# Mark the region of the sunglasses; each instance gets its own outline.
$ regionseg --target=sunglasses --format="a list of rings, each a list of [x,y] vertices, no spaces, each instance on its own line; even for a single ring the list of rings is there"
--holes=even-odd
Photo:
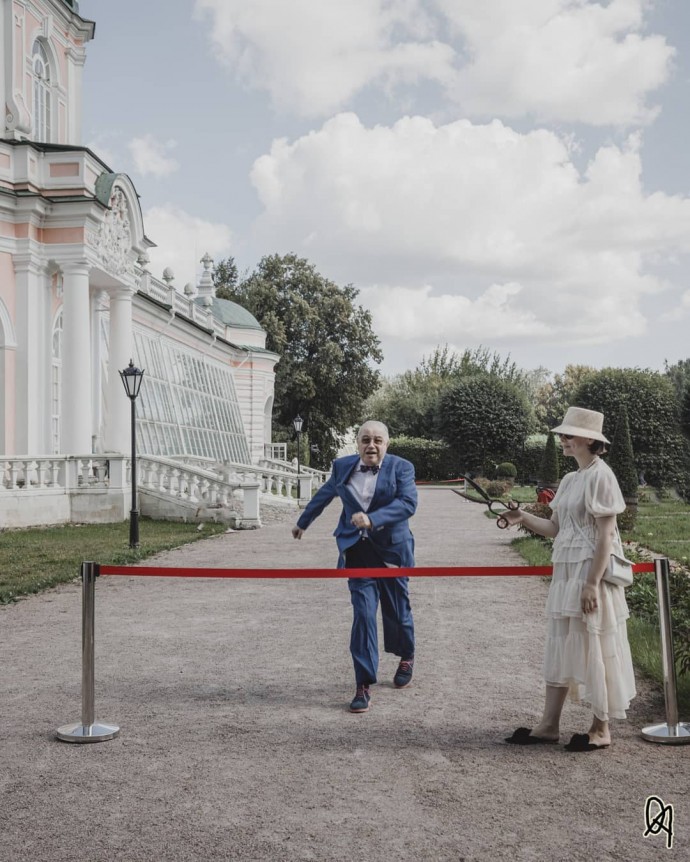
[[[559,437],[563,439],[569,440],[574,439],[575,435],[559,433]]]

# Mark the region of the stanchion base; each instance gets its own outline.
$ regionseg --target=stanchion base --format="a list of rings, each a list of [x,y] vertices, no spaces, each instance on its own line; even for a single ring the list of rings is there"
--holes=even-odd
[[[645,740],[664,744],[690,744],[690,724],[686,723],[681,723],[674,725],[669,725],[665,723],[646,727],[642,729],[641,734]]]
[[[91,725],[84,725],[80,723],[65,725],[61,727],[56,731],[57,739],[62,741],[74,743],[94,743],[113,739],[119,735],[120,730],[119,726],[100,723],[95,723]]]

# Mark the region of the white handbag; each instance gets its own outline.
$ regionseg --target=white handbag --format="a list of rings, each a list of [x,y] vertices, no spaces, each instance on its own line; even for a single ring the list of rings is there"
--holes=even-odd
[[[630,587],[633,583],[633,563],[626,558],[621,554],[614,553],[610,555],[609,562],[603,576],[602,580],[613,585],[624,587]],[[576,527],[590,546],[594,553],[594,547],[580,526],[580,525],[573,521]],[[620,541],[616,527],[616,536],[620,547]]]
[[[603,575],[603,580],[614,585],[625,587],[631,586],[633,582],[633,563],[622,556],[612,553],[610,557],[609,563]]]

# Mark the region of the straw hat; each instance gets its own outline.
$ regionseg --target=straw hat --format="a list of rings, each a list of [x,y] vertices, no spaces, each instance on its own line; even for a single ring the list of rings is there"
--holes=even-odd
[[[601,441],[605,443],[611,443],[602,433],[604,417],[602,413],[584,408],[571,406],[569,407],[561,424],[550,430],[555,433],[566,434]]]

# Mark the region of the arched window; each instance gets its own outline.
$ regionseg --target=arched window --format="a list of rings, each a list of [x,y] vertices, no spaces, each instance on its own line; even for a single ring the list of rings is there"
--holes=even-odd
[[[33,137],[35,141],[47,143],[51,141],[51,79],[49,59],[44,46],[38,39],[34,44],[32,60],[33,72]]]
[[[53,329],[52,348],[51,383],[51,441],[53,454],[58,454],[60,450],[60,414],[61,392],[61,369],[62,349],[63,315],[61,310],[57,316]]]

